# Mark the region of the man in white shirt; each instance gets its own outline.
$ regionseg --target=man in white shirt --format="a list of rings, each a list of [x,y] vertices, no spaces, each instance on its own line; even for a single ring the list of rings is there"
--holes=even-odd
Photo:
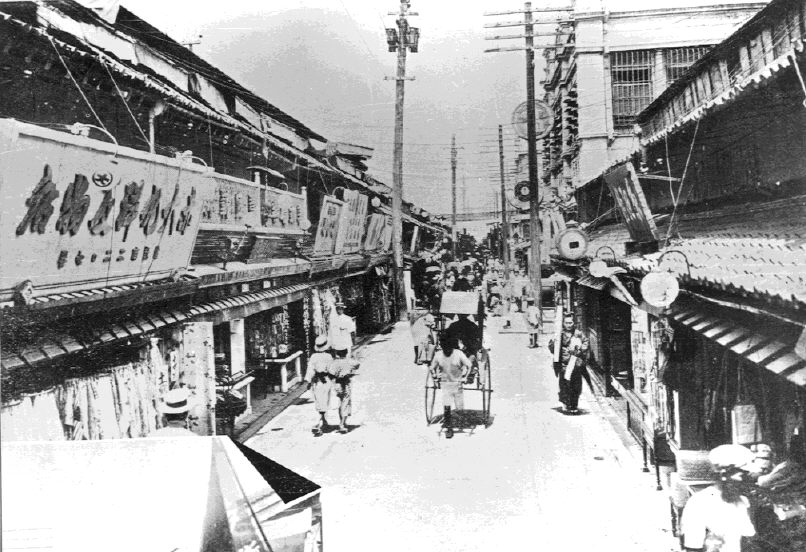
[[[341,301],[335,304],[336,311],[336,315],[332,318],[330,331],[331,335],[330,342],[335,355],[340,358],[346,358],[350,354],[356,329],[355,323],[352,318],[344,313],[344,305]]]

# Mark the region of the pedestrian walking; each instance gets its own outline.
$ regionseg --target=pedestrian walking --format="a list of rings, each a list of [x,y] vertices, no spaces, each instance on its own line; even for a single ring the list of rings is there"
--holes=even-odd
[[[549,348],[555,358],[554,367],[555,374],[559,381],[559,399],[563,406],[564,412],[570,414],[578,413],[578,401],[581,393],[583,377],[587,377],[586,366],[589,345],[588,341],[576,327],[573,313],[567,313],[563,319],[563,328],[559,338],[559,344],[552,339],[549,344]],[[559,356],[555,352],[555,347],[559,347]]]
[[[336,313],[331,322],[331,330],[330,343],[336,357],[343,358],[349,356],[353,345],[356,328],[354,320],[344,312],[345,304],[340,301],[335,304]]]
[[[310,357],[304,378],[313,394],[315,407],[320,417],[317,423],[312,429],[315,436],[321,436],[323,429],[327,426],[326,417],[334,381],[333,366],[334,360],[329,351],[329,343],[327,337],[323,335],[317,337],[314,346],[315,351]]]
[[[541,322],[541,310],[535,305],[533,297],[526,297],[526,305],[525,316],[529,330],[530,340],[529,348],[538,348],[538,340]]]
[[[194,437],[197,435],[188,429],[188,418],[190,410],[190,391],[185,387],[168,390],[159,406],[159,410],[164,417],[165,421],[165,426],[147,435],[150,437]]]
[[[428,363],[432,358],[435,347],[434,333],[433,329],[435,325],[435,319],[430,307],[425,315],[419,317],[411,322],[411,331],[414,350],[414,360],[415,364]],[[413,312],[412,317],[417,316]]]
[[[347,422],[352,412],[352,380],[359,366],[358,362],[351,358],[338,357],[333,360],[332,369],[334,390],[339,402],[339,414],[340,422],[338,431],[343,434],[348,432]]]
[[[460,410],[464,409],[463,394],[463,384],[471,368],[471,363],[467,356],[459,349],[457,339],[444,334],[440,340],[441,350],[436,353],[429,368],[435,381],[439,380],[442,392],[444,410],[443,425],[446,430],[446,437],[450,439],[453,435],[452,416],[451,409]]]

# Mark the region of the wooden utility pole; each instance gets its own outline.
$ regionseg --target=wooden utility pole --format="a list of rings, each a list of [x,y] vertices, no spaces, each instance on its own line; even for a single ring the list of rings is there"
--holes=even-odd
[[[534,58],[533,26],[532,21],[531,2],[526,2],[525,8],[526,83],[527,87],[527,123],[528,171],[530,187],[530,231],[531,249],[529,257],[529,275],[535,307],[542,309],[541,254],[541,240],[539,206],[539,187],[538,172],[535,103]]]
[[[534,24],[559,24],[572,22],[568,17],[534,22],[532,13],[555,12],[568,12],[573,10],[572,6],[561,8],[532,8],[531,2],[525,2],[523,10],[484,14],[490,16],[524,13],[524,22],[508,22],[485,25],[485,28],[518,27],[523,26],[525,34],[486,37],[491,40],[525,38],[525,47],[499,48],[488,49],[484,52],[526,51],[527,125],[528,169],[530,192],[530,232],[531,250],[529,258],[529,272],[532,291],[537,307],[541,307],[541,274],[540,251],[541,240],[539,208],[539,182],[537,160],[537,136],[535,107],[534,50],[556,47],[556,44],[534,45],[534,36],[556,36],[557,33],[534,33]]]
[[[451,225],[452,247],[452,253],[455,261],[456,255],[456,241],[457,237],[456,228],[456,218],[457,214],[456,205],[456,180],[457,158],[456,138],[454,133],[452,137],[451,156],[452,189],[452,214]]]
[[[509,279],[510,261],[509,244],[509,230],[507,220],[506,195],[505,182],[504,161],[503,138],[503,129],[501,124],[498,128],[499,146],[499,156],[501,195],[501,200],[502,230],[501,234],[502,240],[502,254],[504,266],[504,277],[507,282]]]
[[[397,62],[394,145],[392,207],[393,247],[395,282],[395,288],[398,307],[398,318],[404,321],[407,317],[407,302],[404,285],[404,265],[402,239],[403,167],[403,121],[404,99],[404,85],[406,78],[406,55],[409,48],[415,54],[418,50],[419,29],[409,27],[407,16],[418,15],[409,11],[410,3],[406,0],[401,0],[398,13],[391,12],[390,15],[397,15],[397,29],[391,28],[386,29],[389,51],[397,51]]]

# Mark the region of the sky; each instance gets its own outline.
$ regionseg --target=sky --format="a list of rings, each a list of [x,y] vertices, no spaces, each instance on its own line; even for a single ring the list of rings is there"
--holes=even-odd
[[[245,86],[331,141],[349,142],[375,148],[369,173],[391,186],[392,182],[395,82],[383,78],[395,75],[396,55],[387,51],[385,27],[394,27],[400,0],[121,0],[125,7],[180,42],[199,41],[193,51]],[[518,10],[524,6],[519,0],[461,0],[412,0],[410,24],[420,28],[420,53],[408,54],[407,75],[416,79],[405,83],[404,142],[404,198],[434,213],[451,212],[451,138],[455,133],[458,150],[457,211],[492,210],[494,194],[500,198],[498,147],[498,124],[503,125],[506,170],[512,169],[516,152],[525,150],[525,142],[515,136],[510,120],[514,109],[525,100],[525,52],[484,53],[485,48],[522,45],[521,40],[493,41],[484,38],[504,34],[521,34],[521,28],[484,29],[484,24],[520,20],[520,14],[485,17],[485,12]],[[605,0],[610,10],[648,9],[665,6],[717,4],[724,0]],[[604,0],[577,0],[577,5],[598,10]],[[539,7],[560,7],[570,4],[570,0],[539,1]],[[536,86],[542,78],[542,56],[537,52]],[[516,178],[507,174],[507,185],[513,188]],[[537,17],[556,18],[557,14],[542,14]]]
[[[387,51],[384,27],[394,26],[396,17],[387,14],[400,6],[396,0],[285,0],[281,1],[235,0],[216,2],[194,0],[123,0],[122,5],[178,41],[201,40],[193,51],[247,87],[330,140],[354,143],[375,148],[369,172],[385,183],[392,185],[395,86],[393,81],[383,79],[395,75],[396,55]],[[421,28],[420,52],[408,55],[407,75],[416,79],[405,83],[404,140],[404,197],[434,213],[450,213],[451,182],[450,143],[455,133],[458,148],[457,191],[458,210],[492,209],[494,193],[499,193],[497,125],[504,125],[506,162],[511,166],[516,148],[525,146],[512,132],[511,113],[525,98],[525,52],[483,53],[484,48],[513,45],[483,39],[494,33],[483,24],[518,19],[518,15],[485,17],[485,11],[518,9],[523,4],[512,0],[511,6],[476,0],[412,1],[411,11],[420,14],[410,18],[410,25]],[[518,34],[518,28],[496,30],[496,34]]]

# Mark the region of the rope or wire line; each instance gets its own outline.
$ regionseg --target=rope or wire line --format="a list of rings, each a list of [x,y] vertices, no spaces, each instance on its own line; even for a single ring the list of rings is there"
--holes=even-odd
[[[83,99],[101,127],[108,133],[109,133],[102,121],[94,109],[73,75],[60,52],[58,48],[53,41],[52,37],[47,35],[48,39],[60,60],[68,75]]]
[[[676,222],[675,217],[677,213],[677,209],[682,191],[685,184],[685,180],[692,155],[701,119],[698,118],[694,131],[683,173],[681,177],[680,185],[677,196],[674,200],[674,208],[670,218],[669,224],[665,241],[664,247],[668,246],[669,240]],[[692,185],[686,197],[686,203],[694,187]]]
[[[111,71],[102,56],[99,60],[108,73],[117,92],[133,121],[137,129],[147,144],[151,143],[130,108]]]
[[[670,158],[668,140],[668,133],[664,136],[665,140],[665,158],[667,171],[667,175],[669,179],[669,187],[670,195],[674,208],[678,207],[677,206],[677,199],[675,196],[673,189],[672,177],[671,173]],[[682,181],[681,183],[681,189],[682,187]]]

